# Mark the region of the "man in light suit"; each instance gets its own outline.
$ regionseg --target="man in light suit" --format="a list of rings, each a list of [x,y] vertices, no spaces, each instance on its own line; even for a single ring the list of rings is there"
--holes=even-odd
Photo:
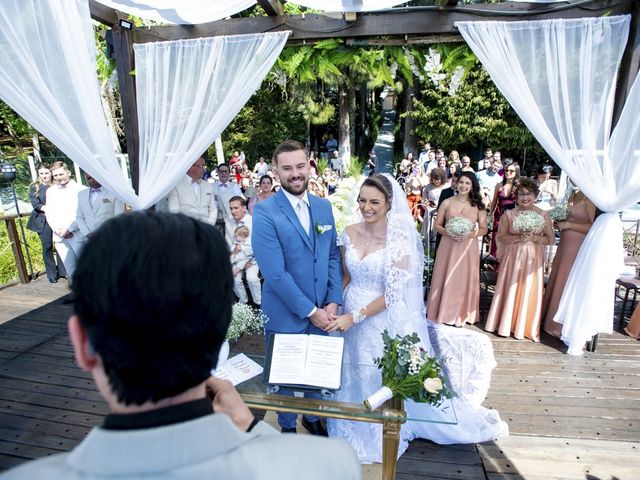
[[[360,479],[362,470],[351,447],[342,440],[280,434],[266,423],[256,421],[230,382],[209,377],[230,321],[232,309],[232,275],[225,241],[214,227],[185,216],[166,213],[135,213],[116,217],[108,221],[91,236],[79,260],[73,285],[74,313],[67,324],[78,365],[92,375],[100,393],[108,403],[110,411],[102,426],[94,428],[73,451],[30,462],[5,473],[6,479],[104,479],[144,478],[150,480],[170,478],[193,479],[223,478],[227,480],[262,479]],[[214,396],[213,401],[207,397],[206,386]]]
[[[228,164],[222,163],[217,166],[218,181],[213,184],[213,190],[218,209],[217,226],[224,236],[226,233],[226,224],[231,218],[231,213],[229,207],[229,200],[236,195],[244,198],[239,185],[230,181],[231,171]]]
[[[336,315],[342,294],[341,286],[342,274],[340,254],[336,242],[336,231],[331,205],[328,200],[307,194],[309,168],[308,157],[301,142],[288,140],[277,146],[273,155],[273,161],[280,179],[282,188],[274,195],[256,205],[253,218],[252,244],[257,261],[264,278],[262,294],[262,309],[269,319],[265,326],[267,339],[271,333],[303,333],[326,334],[324,330]],[[279,413],[278,420],[282,431],[295,433],[296,415]],[[327,433],[315,417],[303,417],[303,424],[311,433],[323,435]]]
[[[175,187],[168,195],[168,208],[171,213],[182,213],[215,226],[218,214],[217,206],[212,185],[202,179],[204,171],[205,163],[203,158],[199,157],[196,161],[189,169],[186,175]]]
[[[85,238],[89,238],[92,233],[107,220],[115,216],[125,212],[125,206],[123,202],[116,198],[114,194],[106,189],[95,179],[85,171],[85,179],[89,188],[83,190],[78,193],[78,205],[76,219],[77,225],[80,231]]]
[[[72,180],[70,171],[64,162],[58,161],[51,165],[53,184],[46,192],[46,219],[53,232],[53,240],[57,251],[63,262],[69,281],[71,281],[74,273],[77,260],[84,244],[84,238],[78,227],[76,219],[78,200],[78,194],[86,188]]]

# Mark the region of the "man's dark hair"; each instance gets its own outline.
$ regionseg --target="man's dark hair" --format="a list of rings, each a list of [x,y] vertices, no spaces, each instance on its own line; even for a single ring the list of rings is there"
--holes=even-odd
[[[120,401],[126,404],[141,404],[174,396],[199,384],[209,377],[230,322],[233,298],[233,280],[226,242],[214,227],[183,215],[164,213],[133,213],[111,219],[95,232],[83,250],[73,278],[72,289],[76,313],[87,332],[92,346],[101,358],[112,389]]]
[[[247,206],[247,202],[243,197],[236,195],[229,199],[229,204],[233,202],[239,202],[245,207]]]
[[[292,152],[301,150],[307,153],[305,147],[301,142],[294,140],[285,140],[276,147],[273,153],[272,162],[277,166],[278,162],[278,158],[279,154],[284,153]]]
[[[226,167],[227,169],[231,170],[229,164],[225,163],[221,163],[217,165],[216,170],[218,170],[222,167]]]

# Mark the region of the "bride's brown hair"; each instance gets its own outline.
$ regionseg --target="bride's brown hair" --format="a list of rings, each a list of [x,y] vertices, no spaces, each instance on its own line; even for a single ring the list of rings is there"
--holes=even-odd
[[[392,199],[393,195],[393,187],[390,180],[385,176],[381,174],[375,174],[366,178],[363,182],[362,186],[369,186],[375,188],[381,192],[384,196],[389,205],[389,208],[391,208]]]

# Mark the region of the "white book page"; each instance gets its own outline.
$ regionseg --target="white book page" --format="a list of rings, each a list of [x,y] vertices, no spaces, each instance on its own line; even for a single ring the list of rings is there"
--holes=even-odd
[[[316,335],[309,335],[309,343],[305,368],[306,372],[304,384],[333,389],[337,389],[340,387],[342,359],[344,340],[342,337],[336,337]]]
[[[269,377],[269,383],[276,384],[304,384],[305,378],[305,369],[308,341],[308,335],[291,334],[275,334],[272,338],[273,345]]]

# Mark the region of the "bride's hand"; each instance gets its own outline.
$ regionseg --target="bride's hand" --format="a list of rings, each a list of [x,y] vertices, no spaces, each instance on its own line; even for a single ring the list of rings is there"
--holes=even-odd
[[[325,331],[329,333],[337,331],[347,331],[353,324],[352,313],[348,313],[339,316],[326,327]]]

